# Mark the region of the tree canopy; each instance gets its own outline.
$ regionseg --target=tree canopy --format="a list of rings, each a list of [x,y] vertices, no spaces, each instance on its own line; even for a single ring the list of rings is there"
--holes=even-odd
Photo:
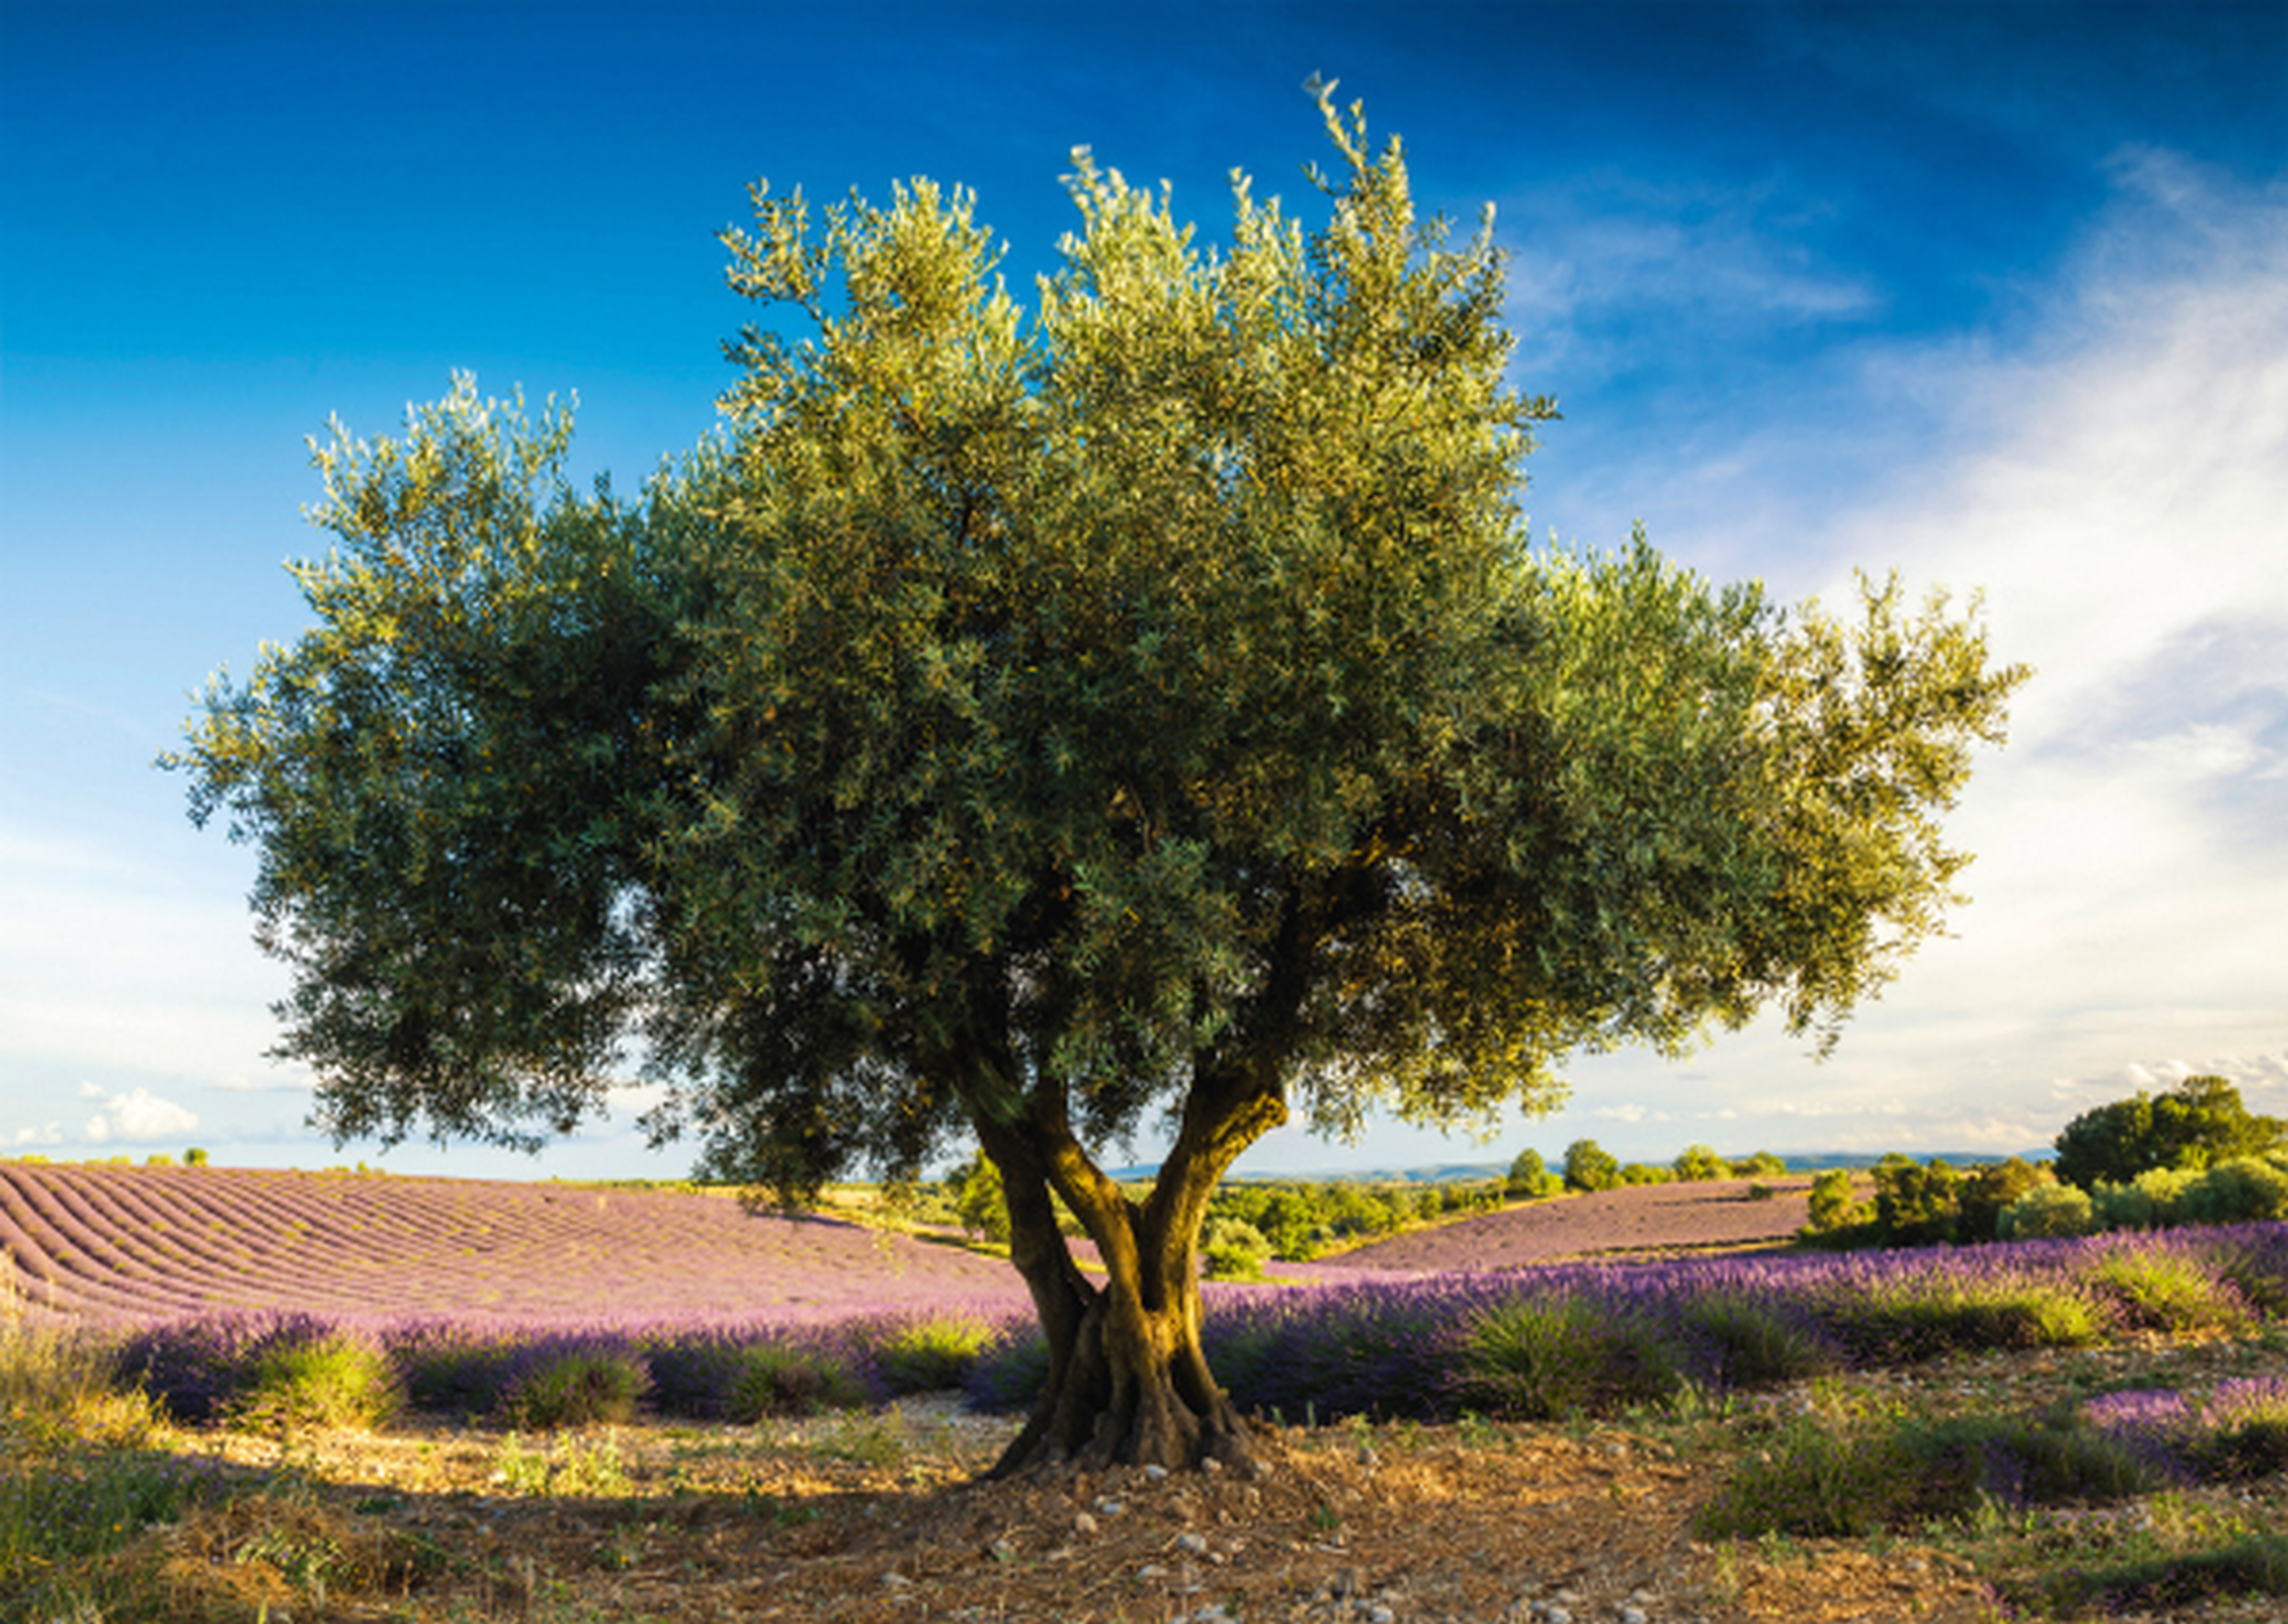
[[[2226,1077],[2191,1076],[2156,1096],[2144,1091],[2077,1115],[2056,1135],[2054,1169],[2059,1180],[2090,1190],[2099,1184],[2126,1185],[2153,1169],[2204,1169],[2234,1157],[2256,1156],[2288,1145],[2288,1122],[2249,1112],[2237,1088]]]
[[[1866,582],[1846,614],[1775,608],[1754,584],[1716,588],[1635,540],[1611,554],[1532,545],[1519,504],[1533,430],[1555,407],[1515,390],[1491,213],[1469,236],[1416,214],[1402,150],[1322,97],[1335,167],[1319,176],[1311,229],[1236,177],[1229,240],[1208,249],[1158,194],[1075,154],[1076,229],[1021,307],[968,194],[916,179],[883,206],[752,190],[753,224],[725,233],[732,284],[764,310],[736,344],[724,430],[627,499],[565,478],[569,418],[482,400],[466,378],[392,440],[334,436],[318,451],[334,554],[297,568],[316,628],[210,692],[180,754],[200,821],[220,811],[258,853],[258,939],[294,969],[283,1051],[316,1072],[318,1123],[339,1136],[471,1135],[521,1145],[573,1126],[637,1065],[662,1092],[653,1130],[696,1137],[707,1169],[799,1197],[847,1170],[910,1178],[973,1135],[1002,1176],[1013,1247],[1051,1342],[1051,1389],[1011,1461],[1080,1452],[1174,1461],[1245,1449],[1197,1348],[1196,1242],[1209,1191],[1242,1148],[1295,1111],[1337,1133],[1373,1112],[1464,1125],[1557,1102],[1564,1056],[1637,1041],[1674,1054],[1769,1006],[1823,1044],[1941,923],[1961,863],[1938,826],[2024,672],[1992,664],[1974,618]],[[1123,1194],[1101,1153],[1141,1135],[1168,1145],[1149,1196]],[[1054,1228],[1052,1190],[1087,1229],[1108,1274],[1085,1276]]]

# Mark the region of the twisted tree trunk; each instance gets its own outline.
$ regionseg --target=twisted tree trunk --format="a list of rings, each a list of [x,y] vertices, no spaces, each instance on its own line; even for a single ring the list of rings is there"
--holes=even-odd
[[[1061,1122],[979,1123],[980,1138],[1000,1171],[1011,1224],[1011,1259],[1026,1280],[1049,1347],[1048,1379],[1028,1423],[991,1472],[997,1478],[1064,1462],[1148,1464],[1182,1470],[1211,1459],[1245,1470],[1252,1467],[1247,1425],[1215,1381],[1202,1349],[1198,1237],[1214,1186],[1241,1149],[1286,1113],[1276,1093],[1195,1089],[1181,1132],[1145,1202],[1134,1202],[1095,1166]],[[1062,1195],[1098,1248],[1106,1272],[1100,1282],[1081,1271],[1057,1226],[1051,1188]]]

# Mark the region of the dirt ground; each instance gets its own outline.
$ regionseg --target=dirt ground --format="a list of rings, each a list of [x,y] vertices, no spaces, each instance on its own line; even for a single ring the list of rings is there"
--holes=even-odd
[[[2288,1347],[2275,1341],[2171,1344],[1991,1355],[1760,1393],[1726,1414],[1622,1424],[1381,1424],[1261,1430],[1259,1477],[1120,1469],[978,1483],[1017,1423],[966,1413],[946,1394],[892,1408],[739,1427],[657,1424],[532,1437],[439,1425],[276,1438],[203,1432],[175,1443],[274,1486],[151,1534],[130,1556],[169,1588],[157,1615],[183,1624],[628,1624],[739,1620],[1052,1624],[1940,1624],[2014,1619],[1987,1585],[2080,1559],[2109,1565],[2154,1532],[2209,1544],[2229,1525],[2288,1530],[2288,1478],[1908,1537],[1700,1542],[1692,1513],[1743,1457],[1764,1448],[1789,1415],[1840,1403],[1864,1412],[2030,1414],[2067,1394],[2250,1374],[2288,1377]],[[2114,1615],[2119,1624],[2281,1624],[2279,1598],[2238,1597]]]
[[[990,1485],[970,1481],[1015,1427],[926,1399],[881,1416],[833,1418],[767,1428],[636,1427],[529,1443],[464,1430],[323,1436],[284,1446],[303,1480],[330,1485],[318,1500],[343,1547],[352,1528],[393,1530],[401,1548],[425,1552],[427,1572],[379,1571],[362,1597],[336,1592],[328,1618],[906,1621],[1356,1620],[1363,1624],[1504,1621],[1970,1620],[1982,1617],[1979,1590],[1959,1559],[1913,1543],[1765,1555],[1694,1542],[1687,1521],[1721,1465],[1620,1427],[1471,1426],[1290,1429],[1264,1436],[1259,1476],[1167,1474],[1134,1468]],[[187,1613],[201,1592],[237,1580],[241,1604],[258,1604],[246,1563],[229,1560],[228,1532],[196,1519],[171,1535]],[[276,1464],[279,1444],[218,1439],[243,1466]],[[281,1590],[267,1617],[287,1624],[294,1597]]]

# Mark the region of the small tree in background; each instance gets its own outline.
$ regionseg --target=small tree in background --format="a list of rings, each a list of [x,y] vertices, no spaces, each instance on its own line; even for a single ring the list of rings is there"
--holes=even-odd
[[[1856,1199],[1851,1174],[1844,1168],[1829,1168],[1814,1175],[1809,1192],[1808,1229],[1813,1237],[1838,1237],[1873,1223],[1873,1209]]]
[[[1618,1160],[1592,1139],[1581,1138],[1569,1145],[1563,1158],[1563,1182],[1569,1189],[1584,1192],[1614,1188],[1619,1187],[1621,1171]]]
[[[1967,1242],[1990,1242],[1999,1238],[1999,1223],[2002,1212],[2039,1185],[2053,1182],[2053,1173],[2013,1156],[2004,1161],[1981,1164],[1965,1172],[1957,1188],[1958,1239]]]
[[[1691,1182],[1718,1180],[1732,1177],[1732,1168],[1711,1146],[1695,1144],[1688,1146],[1674,1159],[1673,1171],[1677,1180]]]
[[[1549,1194],[1553,1180],[1539,1152],[1536,1148],[1528,1147],[1520,1151],[1510,1166],[1505,1181],[1505,1195],[1511,1199],[1537,1199]]]
[[[948,1174],[945,1181],[957,1220],[965,1231],[996,1244],[1006,1245],[1010,1238],[1010,1223],[1001,1180],[995,1165],[980,1153]]]
[[[1955,1240],[1957,1234],[1959,1175],[1938,1157],[1920,1166],[1905,1156],[1894,1154],[1882,1158],[1873,1171],[1876,1221],[1885,1244],[1904,1246],[1934,1245]]]

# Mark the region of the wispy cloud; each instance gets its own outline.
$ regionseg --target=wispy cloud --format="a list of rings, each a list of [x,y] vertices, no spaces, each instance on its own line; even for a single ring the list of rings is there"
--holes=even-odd
[[[1829,263],[1816,244],[1816,229],[1827,210],[1776,175],[1747,188],[1682,185],[1609,172],[1507,199],[1500,210],[1502,238],[1511,253],[1508,322],[1521,337],[1520,369],[1527,376],[1595,377],[1673,360],[1679,333],[1712,349],[1737,342],[1742,335],[1862,319],[1879,313],[1881,292],[1854,272]]]

